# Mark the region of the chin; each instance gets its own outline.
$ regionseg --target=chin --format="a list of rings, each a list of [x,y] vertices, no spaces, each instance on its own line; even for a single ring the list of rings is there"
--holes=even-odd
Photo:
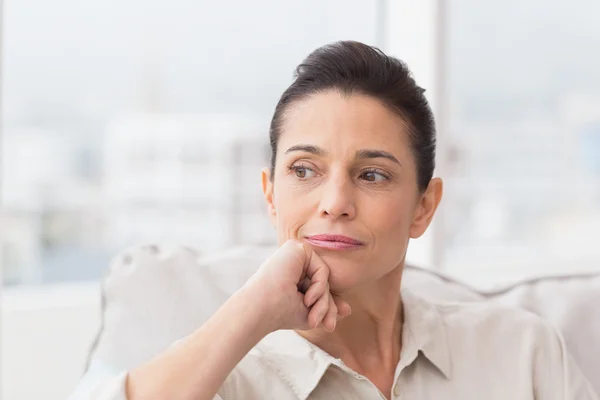
[[[364,262],[357,262],[357,261],[335,255],[329,255],[325,254],[320,256],[330,269],[330,287],[333,292],[338,293],[342,293],[353,289],[371,278],[368,273],[367,266]]]
[[[394,271],[400,262],[395,259],[389,260],[375,259],[354,253],[337,253],[319,252],[318,254],[328,266],[330,270],[330,285],[332,292],[339,294],[350,291],[366,284],[375,282],[381,279],[387,279],[389,274]],[[386,264],[389,268],[385,268]]]

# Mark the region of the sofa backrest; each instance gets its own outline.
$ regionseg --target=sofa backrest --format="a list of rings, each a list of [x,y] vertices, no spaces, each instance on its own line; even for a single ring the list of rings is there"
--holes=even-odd
[[[102,326],[92,347],[90,358],[95,357],[119,369],[130,369],[157,354],[178,339],[194,331],[215,312],[222,303],[243,284],[275,249],[271,247],[245,247],[232,250],[213,257],[203,257],[193,248],[178,246],[145,246],[128,250],[116,257],[103,284],[102,299],[103,309]],[[539,315],[553,323],[562,333],[570,351],[598,393],[600,393],[600,274],[555,276],[521,282],[494,292],[479,291],[440,273],[407,265],[402,284],[432,302],[464,302],[477,301],[503,304],[523,308]]]

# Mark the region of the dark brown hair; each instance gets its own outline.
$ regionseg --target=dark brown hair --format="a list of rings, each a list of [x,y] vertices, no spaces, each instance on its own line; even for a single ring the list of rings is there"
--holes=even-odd
[[[407,122],[409,139],[417,170],[417,182],[421,192],[426,189],[432,177],[435,165],[436,130],[432,111],[424,94],[425,90],[417,85],[405,63],[393,57],[388,56],[379,49],[362,43],[351,41],[342,41],[323,46],[311,53],[296,69],[293,82],[282,95],[275,109],[270,128],[271,164],[271,178],[274,174],[278,142],[280,137],[284,114],[290,104],[307,98],[313,94],[331,90],[337,90],[346,95],[358,93],[376,98]]]

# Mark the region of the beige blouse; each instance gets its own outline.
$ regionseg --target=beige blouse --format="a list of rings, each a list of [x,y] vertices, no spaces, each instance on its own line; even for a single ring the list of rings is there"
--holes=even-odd
[[[404,320],[400,361],[396,369],[392,395],[392,399],[415,400],[436,399],[455,400],[599,400],[568,353],[562,338],[554,328],[534,314],[519,310],[480,304],[457,304],[435,305],[403,290]],[[331,356],[292,331],[278,331],[267,336],[239,363],[226,380],[215,399],[222,400],[240,399],[249,400],[275,399],[279,400],[384,399],[382,393],[365,377],[348,368],[342,361]],[[80,387],[71,399],[124,400],[125,373],[110,375],[105,372],[102,379],[87,379],[88,388]]]

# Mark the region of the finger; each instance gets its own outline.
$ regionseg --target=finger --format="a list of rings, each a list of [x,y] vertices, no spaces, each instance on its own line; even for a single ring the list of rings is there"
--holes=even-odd
[[[329,306],[329,293],[324,293],[317,301],[311,309],[309,313],[309,323],[311,328],[316,328],[323,320],[328,310]]]
[[[325,263],[307,244],[305,248],[306,254],[306,276],[314,283],[321,281],[326,282],[329,280],[329,268]]]
[[[284,265],[289,265],[291,260],[296,261],[291,263],[295,267],[290,272],[295,280],[296,279],[299,285],[303,281],[306,276],[306,271],[308,267],[310,259],[310,252],[307,251],[307,246],[298,240],[287,240],[269,259],[269,264],[277,266]]]
[[[351,306],[344,300],[340,297],[336,295],[332,295],[333,299],[338,310],[338,316],[342,318],[348,317],[352,312]]]
[[[332,297],[333,296],[329,296],[329,307],[325,316],[322,323],[325,330],[329,332],[333,332],[336,326],[338,311],[338,309]]]
[[[296,304],[295,311],[296,320],[298,325],[296,325],[298,329],[303,330],[307,330],[311,329],[309,321],[310,315],[310,310],[302,304],[303,298],[304,296],[298,292],[297,295],[299,300]]]
[[[324,294],[328,291],[328,283],[326,282],[320,281],[313,284],[311,284],[305,294],[304,300],[304,304],[306,307],[310,307]]]

